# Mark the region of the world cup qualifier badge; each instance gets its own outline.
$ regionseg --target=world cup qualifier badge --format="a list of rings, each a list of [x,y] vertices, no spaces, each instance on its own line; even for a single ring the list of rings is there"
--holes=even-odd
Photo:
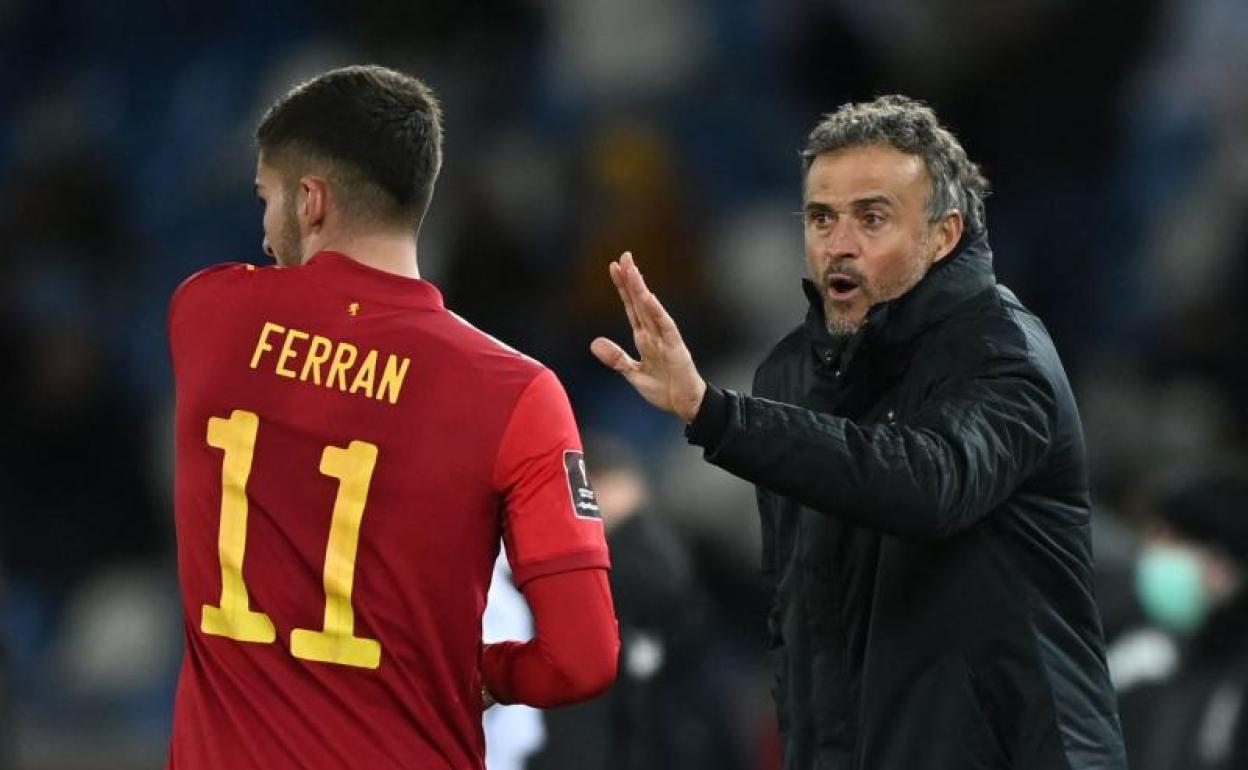
[[[601,515],[594,491],[590,485],[582,452],[577,450],[564,450],[564,466],[569,485],[570,497],[575,515],[580,518],[593,519],[601,519]]]

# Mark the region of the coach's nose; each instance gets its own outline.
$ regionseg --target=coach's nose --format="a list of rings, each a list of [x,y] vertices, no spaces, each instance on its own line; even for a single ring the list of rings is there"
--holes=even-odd
[[[266,237],[262,240],[262,249],[265,254],[269,257],[275,259],[275,254],[266,235]]]
[[[831,261],[835,262],[848,258],[857,258],[861,252],[859,239],[852,222],[842,217],[831,227],[824,241],[825,253]]]

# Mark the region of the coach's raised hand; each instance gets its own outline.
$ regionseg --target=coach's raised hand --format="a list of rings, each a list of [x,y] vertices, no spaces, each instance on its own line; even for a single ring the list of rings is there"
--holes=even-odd
[[[609,264],[610,276],[619,293],[632,329],[634,341],[640,360],[634,360],[617,344],[603,337],[596,338],[591,344],[591,351],[601,362],[618,372],[652,405],[675,414],[687,423],[694,419],[701,404],[707,385],[698,372],[675,323],[657,298],[648,288],[630,253],[625,251],[618,262]]]

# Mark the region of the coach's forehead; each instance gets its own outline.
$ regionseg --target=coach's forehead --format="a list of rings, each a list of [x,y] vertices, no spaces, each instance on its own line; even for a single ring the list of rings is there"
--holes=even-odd
[[[831,203],[846,203],[865,197],[885,196],[899,203],[925,203],[929,188],[929,178],[922,158],[886,145],[872,145],[843,148],[819,154],[814,160],[806,176],[805,195],[807,200]]]

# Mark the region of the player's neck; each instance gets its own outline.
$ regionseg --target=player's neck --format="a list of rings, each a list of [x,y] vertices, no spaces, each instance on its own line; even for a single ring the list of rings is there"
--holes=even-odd
[[[376,234],[344,235],[318,244],[317,251],[335,251],[344,254],[358,262],[372,268],[404,277],[415,279],[420,279],[417,256],[417,246],[415,238],[408,234]]]

